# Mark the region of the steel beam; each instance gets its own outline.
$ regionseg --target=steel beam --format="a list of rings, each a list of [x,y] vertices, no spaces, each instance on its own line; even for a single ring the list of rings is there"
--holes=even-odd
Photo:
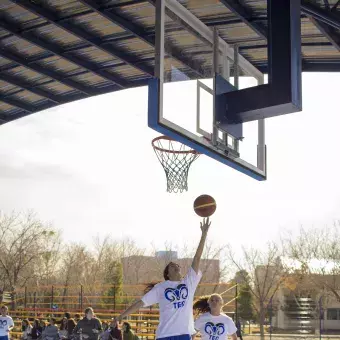
[[[65,78],[61,75],[53,71],[45,69],[40,66],[32,64],[29,64],[27,60],[12,53],[3,49],[0,49],[0,56],[10,60],[18,64],[45,76],[49,77],[63,84],[75,89],[88,95],[94,95],[95,93],[92,89],[82,85],[70,79]]]
[[[331,43],[340,53],[340,36],[333,27],[331,27],[324,23],[312,17],[309,17],[309,19],[320,31]]]
[[[30,32],[22,33],[14,26],[4,21],[0,21],[0,26],[7,31],[19,38],[25,40],[34,45],[49,51],[53,54],[81,67],[94,74],[116,84],[122,88],[129,86],[126,81],[120,77],[115,76],[106,71],[102,70],[96,70],[95,66],[77,57],[73,56],[67,56],[64,51],[55,45],[43,41]],[[48,58],[52,56],[47,56],[44,58]]]
[[[324,41],[321,41],[317,42],[309,42],[301,43],[301,46],[304,47],[314,47],[318,48],[319,47],[332,46],[332,43],[330,42]],[[253,50],[260,49],[267,49],[268,47],[268,45],[266,44],[263,44],[259,45],[241,46],[238,48],[243,51]]]
[[[337,29],[340,29],[340,15],[335,12],[337,11],[327,11],[317,6],[310,3],[309,1],[305,0],[301,0],[301,11],[305,14],[312,17],[317,20]]]
[[[340,59],[336,60],[332,60],[326,59],[324,60],[303,60],[302,63],[302,71],[305,72],[328,72],[333,73],[340,72]],[[256,66],[263,74],[267,74],[268,72],[268,68],[267,64],[261,63],[257,63]]]
[[[6,96],[0,96],[0,100],[11,105],[21,109],[24,111],[17,114],[12,115],[0,114],[0,125],[26,116],[30,114],[55,107],[61,104],[65,104],[77,100],[83,99],[87,97],[85,94],[81,93],[69,96],[65,96],[62,101],[58,104],[51,102],[45,104],[41,106],[36,106],[28,105],[16,99],[9,97],[13,94]],[[99,95],[113,92],[120,89],[116,86],[115,88],[109,87],[103,88],[97,91],[94,95]],[[136,82],[136,86],[140,86],[138,82]]]
[[[190,28],[197,33],[198,32],[202,38],[209,42],[213,45],[214,37],[213,31],[188,10],[178,2],[170,0],[166,0],[166,5],[178,18],[187,23]],[[239,57],[239,65],[246,74],[255,78],[258,79],[262,77],[262,73],[247,60],[241,55]],[[234,60],[234,51],[233,47],[229,45],[226,41],[219,37],[219,46],[222,53],[226,48],[227,52],[227,56],[232,60]]]
[[[303,71],[306,72],[340,72],[340,60],[325,60],[323,61],[304,61],[302,65]]]
[[[262,24],[250,21],[250,19],[254,17],[254,15],[251,10],[246,8],[240,4],[238,0],[220,0],[221,3],[226,7],[243,22],[254,31],[261,37],[266,40],[268,35],[267,30]]]
[[[144,73],[148,74],[153,76],[153,70],[150,66],[139,63],[138,65],[136,62],[136,57],[117,49],[112,46],[101,46],[100,43],[95,42],[93,38],[90,34],[78,27],[74,25],[70,24],[66,22],[58,22],[58,18],[51,12],[42,7],[37,5],[30,1],[26,0],[10,0],[10,1],[31,12],[43,18],[52,24],[60,28],[90,44],[94,47],[99,49],[104,52],[109,54],[113,57],[120,60]]]
[[[300,10],[300,3],[295,0],[268,0],[268,13],[269,23],[268,46],[268,84],[219,94],[218,99],[225,109],[217,112],[218,127],[224,131],[224,127],[230,124],[235,124],[267,118],[299,111],[302,109],[301,85],[301,33]],[[279,35],[280,39],[276,39]]]
[[[0,96],[0,101],[1,101],[10,105],[21,109],[29,114],[33,113],[35,110],[35,108],[34,107],[16,99],[5,96]]]
[[[325,10],[310,3],[305,0],[301,0],[301,8],[302,12],[306,14],[311,22],[317,27],[320,31],[332,44],[340,52],[340,34],[336,30],[340,30],[340,15],[335,12],[335,10]],[[325,1],[325,7],[329,9],[329,3]]]
[[[82,3],[90,8],[95,12],[104,17],[108,20],[122,28],[127,31],[134,36],[140,39],[152,47],[155,47],[155,37],[147,33],[144,28],[126,19],[115,13],[111,10],[104,10],[97,4],[91,0],[78,0]],[[167,42],[166,50],[167,54],[184,65],[188,67],[198,75],[204,75],[203,71],[192,62],[192,60],[182,55],[180,50],[174,46],[172,46]]]
[[[46,98],[56,104],[60,104],[60,98],[59,98],[51,93],[22,81],[17,79],[16,78],[9,75],[5,75],[0,73],[0,80],[1,80],[15,86],[28,91],[44,98]]]
[[[112,22],[112,23],[121,27],[127,31],[129,35],[124,37],[125,38],[134,36],[142,40],[146,43],[153,47],[155,46],[155,41],[154,34],[151,34],[142,27],[122,17],[118,14],[112,11],[115,7],[122,7],[118,5],[99,5],[91,0],[79,0],[85,5],[90,8],[90,10],[63,18],[54,20],[54,24],[65,22],[72,18],[81,16],[90,13],[96,12]],[[179,49],[174,46],[167,44],[166,49],[167,54],[187,67],[197,75],[202,76],[204,72],[199,65],[193,63],[191,59],[184,56]],[[80,48],[85,48],[90,46],[94,43],[102,47],[117,39],[117,36],[113,39],[109,38],[103,42],[96,38],[91,39],[90,42]],[[38,25],[37,25],[21,31],[26,37],[26,32],[30,31],[33,29],[48,25],[50,23],[43,23]],[[210,26],[218,24],[227,24],[231,22],[227,21],[222,21],[218,23],[214,22],[207,22],[203,21],[206,25]],[[150,3],[154,6],[154,0],[144,0],[139,3]],[[233,19],[231,23],[240,22],[242,21],[239,19]],[[38,43],[39,39],[34,41],[30,36],[31,43]],[[62,57],[67,58],[64,53],[70,52],[66,50],[62,53]],[[75,62],[85,68],[90,65],[81,64],[77,62]],[[256,27],[256,22],[253,26]],[[264,32],[265,28],[262,29]],[[106,76],[102,74],[101,76]],[[40,58],[44,59],[45,57]]]

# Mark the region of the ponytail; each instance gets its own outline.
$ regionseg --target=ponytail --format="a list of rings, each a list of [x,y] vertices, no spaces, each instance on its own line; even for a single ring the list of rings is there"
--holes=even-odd
[[[208,303],[210,296],[211,295],[205,295],[207,296],[202,296],[195,301],[193,305],[193,309],[195,313],[197,315],[205,313],[210,312],[210,308]]]
[[[155,286],[155,285],[159,283],[160,282],[152,282],[147,284],[146,285],[146,286],[144,290],[144,294],[145,294],[151,291]]]
[[[169,262],[164,269],[163,274],[164,279],[165,281],[169,280],[169,267],[173,265],[179,266],[175,263],[173,262]],[[152,290],[156,284],[157,284],[161,281],[157,282],[152,282],[146,285],[146,289],[145,287],[144,292],[145,294]]]

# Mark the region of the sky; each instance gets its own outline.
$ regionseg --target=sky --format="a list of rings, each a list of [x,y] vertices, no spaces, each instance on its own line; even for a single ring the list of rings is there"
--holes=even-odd
[[[34,210],[44,220],[52,222],[55,227],[63,231],[63,237],[67,242],[90,243],[94,236],[110,234],[114,238],[134,238],[139,246],[150,248],[150,244],[154,244],[158,250],[162,250],[166,241],[178,246],[197,243],[200,235],[200,218],[195,215],[192,207],[194,199],[202,193],[212,195],[217,200],[217,210],[212,218],[209,239],[217,244],[250,245],[261,246],[270,240],[276,239],[283,230],[297,230],[301,224],[306,228],[327,226],[340,218],[340,195],[338,175],[340,171],[340,163],[338,159],[340,145],[338,95],[339,74],[303,74],[303,112],[296,113],[266,120],[266,142],[268,150],[268,179],[264,182],[259,182],[205,156],[201,156],[192,166],[189,175],[189,191],[182,194],[167,194],[165,176],[151,146],[151,139],[159,135],[147,127],[147,88],[125,90],[70,103],[29,116],[0,127],[0,208],[3,212]],[[256,141],[248,140],[246,127],[246,143],[254,148]],[[251,149],[241,146],[246,153]]]

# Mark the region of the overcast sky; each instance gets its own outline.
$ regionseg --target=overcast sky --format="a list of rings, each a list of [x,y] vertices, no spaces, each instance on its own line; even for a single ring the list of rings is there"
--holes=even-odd
[[[71,103],[27,117],[0,127],[0,208],[4,211],[34,209],[40,217],[51,222],[64,231],[64,240],[91,243],[92,236],[110,234],[114,237],[134,237],[141,246],[148,247],[152,241],[161,249],[166,239],[178,245],[186,241],[197,242],[199,235],[199,218],[193,213],[192,204],[196,196],[205,193],[215,196],[218,206],[217,211],[213,217],[210,238],[218,243],[237,243],[262,245],[265,241],[276,238],[281,229],[298,229],[300,224],[306,227],[329,225],[340,216],[340,201],[339,178],[340,119],[338,102],[340,74],[303,74],[303,112],[267,120],[268,178],[267,182],[258,182],[204,156],[200,157],[192,166],[189,176],[189,192],[182,194],[166,194],[165,176],[151,147],[151,139],[159,134],[147,127],[147,88],[127,90]]]

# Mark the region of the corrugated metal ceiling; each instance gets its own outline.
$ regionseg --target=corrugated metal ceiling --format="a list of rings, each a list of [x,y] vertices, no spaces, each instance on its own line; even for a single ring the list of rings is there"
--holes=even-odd
[[[1,0],[0,5],[0,123],[4,123],[41,110],[86,97],[147,84],[148,80],[153,76],[155,36],[155,13],[154,0]],[[231,44],[237,44],[242,55],[263,72],[267,70],[267,56],[266,33],[267,27],[266,0],[180,0],[178,1],[209,27],[218,26],[220,36]],[[340,71],[340,13],[339,0],[300,0],[306,6],[301,15],[303,69],[310,71]],[[171,64],[168,59],[165,64],[175,66],[187,74],[197,76],[209,68],[211,63],[211,51],[182,27],[177,25],[169,19],[167,30],[167,38],[171,45]]]

